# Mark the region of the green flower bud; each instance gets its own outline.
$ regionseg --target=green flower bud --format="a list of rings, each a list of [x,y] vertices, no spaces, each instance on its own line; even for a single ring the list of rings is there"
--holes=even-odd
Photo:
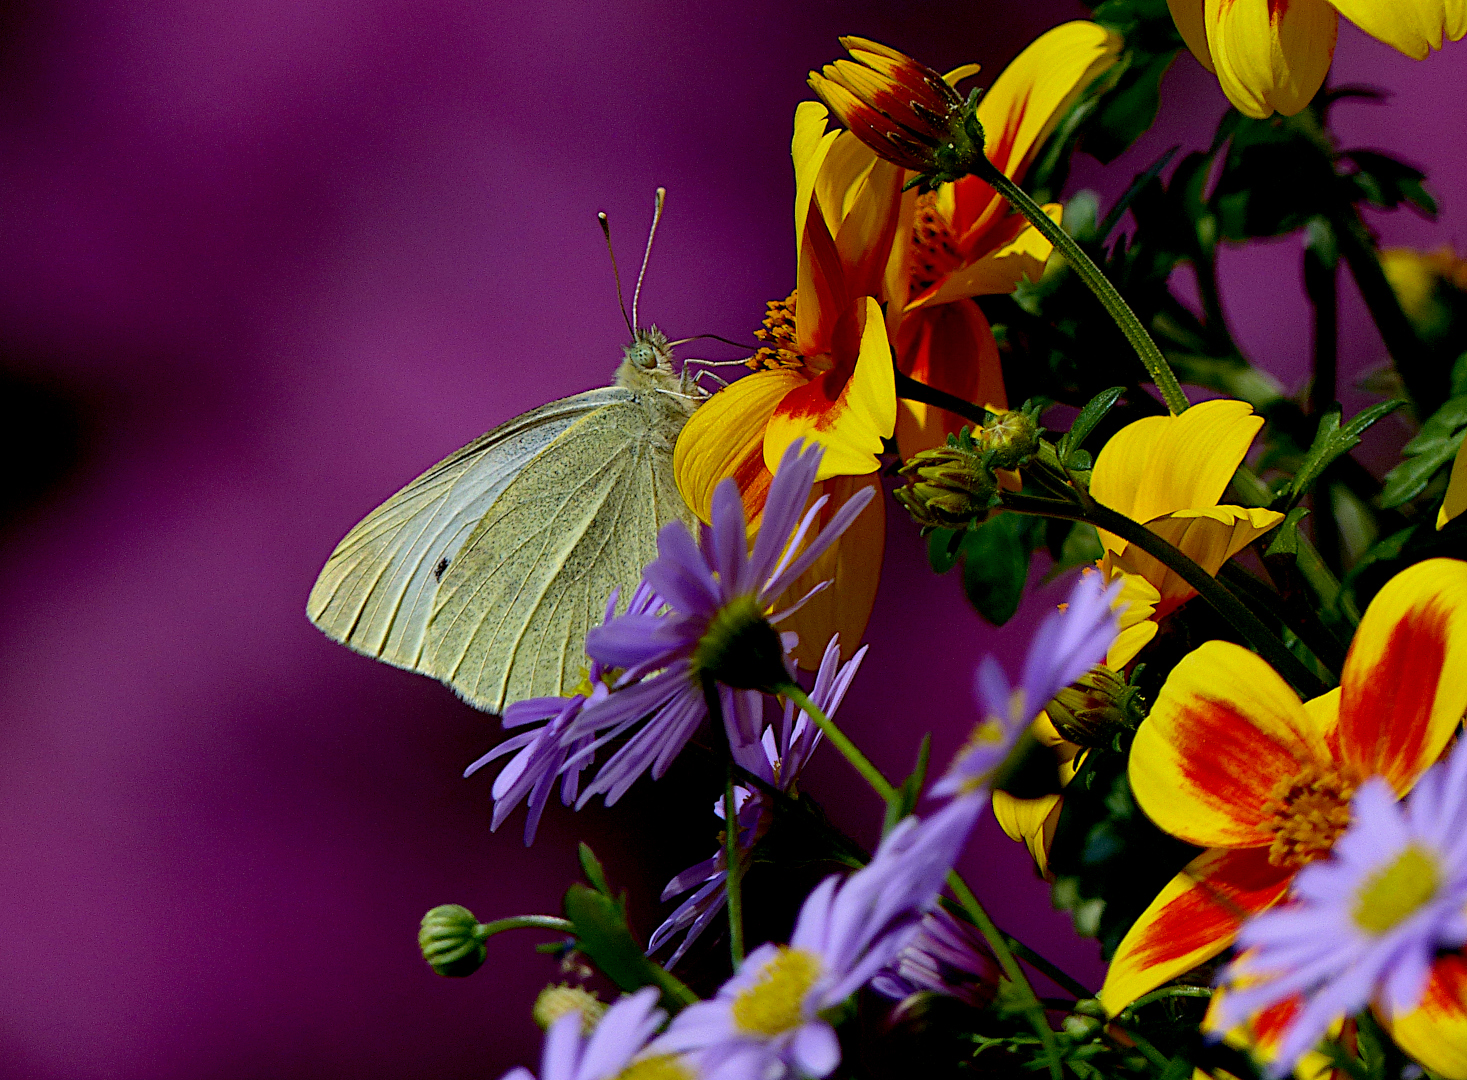
[[[1012,469],[1024,464],[1037,451],[1041,429],[1037,421],[1037,409],[1024,409],[1001,412],[982,428],[980,445],[987,451],[986,460],[992,468]]]
[[[533,1007],[533,1019],[542,1030],[548,1031],[555,1022],[570,1012],[580,1012],[582,1035],[589,1035],[608,1008],[594,992],[564,984],[553,984],[542,990],[538,996]]]
[[[996,501],[997,483],[981,447],[975,445],[966,428],[958,436],[948,436],[947,444],[917,453],[902,466],[899,472],[909,478],[909,484],[896,490],[895,495],[922,528],[964,529],[982,521]]]
[[[1075,683],[1061,691],[1046,707],[1046,711],[1056,730],[1068,741],[1084,747],[1099,748],[1111,747],[1117,734],[1135,728],[1139,722],[1134,706],[1136,692],[1119,672],[1098,664]]]
[[[418,937],[419,946],[424,958],[438,975],[448,977],[465,977],[474,973],[485,962],[486,950],[479,922],[471,912],[460,905],[450,904],[432,908],[423,918]]]

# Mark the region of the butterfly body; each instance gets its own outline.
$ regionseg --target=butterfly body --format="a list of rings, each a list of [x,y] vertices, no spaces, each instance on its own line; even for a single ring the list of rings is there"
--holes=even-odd
[[[705,394],[673,369],[667,339],[653,328],[637,330],[611,385],[549,403],[504,423],[434,466],[366,517],[342,540],[325,565],[307,603],[308,616],[327,636],[383,661],[442,679],[475,706],[496,713],[515,699],[571,694],[584,677],[584,636],[601,619],[612,588],[629,597],[645,564],[656,555],[656,533],[673,519],[696,525],[673,480],[672,455],[677,435]]]

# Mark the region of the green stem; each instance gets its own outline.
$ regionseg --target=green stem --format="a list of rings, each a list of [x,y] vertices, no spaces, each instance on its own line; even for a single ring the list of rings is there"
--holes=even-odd
[[[568,920],[554,916],[533,915],[510,917],[479,924],[475,932],[476,937],[483,940],[503,931],[514,929],[542,929],[571,934],[575,931],[574,924]]]
[[[971,890],[955,870],[948,874],[948,884],[961,905],[992,949],[1005,975],[1019,992],[1025,1013],[1046,1051],[1051,1080],[1062,1080],[1062,1060],[1055,1035],[1046,1018],[1043,1004],[1035,993],[1009,945],[1007,937],[998,928]]]
[[[1156,1001],[1180,997],[1210,999],[1214,993],[1211,987],[1182,985],[1161,988],[1142,996],[1128,1006],[1115,1017],[1115,1021],[1123,1024],[1127,1023],[1137,1010]]]
[[[1128,1028],[1124,1028],[1125,1035],[1152,1065],[1164,1074],[1171,1063],[1151,1042]]]
[[[1033,199],[983,155],[978,155],[973,167],[975,175],[991,185],[1043,235],[1061,252],[1070,266],[1095,295],[1135,350],[1161,393],[1169,411],[1174,415],[1185,411],[1189,404],[1176,377],[1160,350],[1124,299],[1074,239],[1049,217]]]
[[[982,428],[988,421],[989,415],[983,407],[914,379],[899,370],[895,372],[895,388],[897,397],[938,407],[954,413],[972,422],[975,429]]]
[[[744,943],[741,883],[742,875],[742,864],[738,847],[738,827],[734,779],[734,767],[731,760],[727,770],[724,797],[724,808],[725,836],[724,851],[726,866],[726,893],[730,939],[730,951],[733,970],[736,974],[744,961]]]
[[[1005,940],[1016,956],[1029,964],[1078,999],[1085,999],[1094,995],[1080,982],[1014,937],[1005,933]]]
[[[897,790],[847,736],[814,704],[797,684],[790,683],[785,686],[778,688],[778,692],[791,700],[811,718],[835,747],[887,803],[891,803],[898,795]]]
[[[1321,682],[1246,605],[1198,564],[1162,538],[1126,516],[1099,504],[1086,508],[1073,503],[1008,493],[1002,494],[1004,508],[1035,515],[1087,522],[1133,543],[1175,572],[1225,619],[1288,681],[1304,696],[1313,697],[1324,693],[1327,688]]]

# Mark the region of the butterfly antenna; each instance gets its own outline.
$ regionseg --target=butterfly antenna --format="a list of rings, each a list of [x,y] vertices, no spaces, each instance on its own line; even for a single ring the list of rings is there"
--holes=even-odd
[[[629,334],[634,334],[632,320],[628,317],[623,295],[618,268],[610,235],[608,218],[605,212],[597,212],[598,222],[605,238],[612,264],[618,300],[619,309],[627,326]]]
[[[666,192],[665,187],[657,187],[655,194],[655,202],[654,215],[647,243],[632,302],[631,317],[634,324],[639,325],[638,318],[638,302],[652,247],[663,210]]]
[[[674,347],[692,341],[702,339],[709,339],[716,340],[729,345],[752,352],[757,351],[758,346],[750,345],[734,341],[716,334],[708,333],[695,335],[668,343]]]

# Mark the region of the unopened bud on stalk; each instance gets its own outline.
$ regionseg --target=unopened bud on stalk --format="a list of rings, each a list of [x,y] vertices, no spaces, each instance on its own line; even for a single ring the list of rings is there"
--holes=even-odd
[[[975,444],[965,427],[957,436],[949,435],[947,444],[917,453],[902,466],[899,472],[909,478],[909,485],[896,489],[895,496],[908,510],[916,522],[924,528],[964,529],[982,521],[996,501],[997,483],[991,468],[985,461],[985,448]]]
[[[1136,728],[1140,718],[1134,714],[1133,703],[1137,692],[1120,673],[1102,665],[1097,665],[1075,683],[1061,691],[1044,709],[1055,728],[1064,739],[1080,746],[1095,748],[1111,748],[1117,733]]]
[[[986,453],[986,461],[992,468],[1012,469],[1026,463],[1038,449],[1041,429],[1037,421],[1038,407],[1027,406],[1023,409],[999,412],[983,429],[981,445]]]
[[[468,909],[456,904],[434,907],[423,917],[418,938],[420,949],[424,958],[438,975],[449,977],[465,977],[474,973],[484,962],[486,954],[483,932],[477,919]]]
[[[552,984],[541,991],[533,1007],[533,1019],[542,1030],[547,1031],[560,1019],[568,1013],[577,1011],[581,1016],[582,1035],[589,1035],[608,1008],[593,992],[565,984]]]

